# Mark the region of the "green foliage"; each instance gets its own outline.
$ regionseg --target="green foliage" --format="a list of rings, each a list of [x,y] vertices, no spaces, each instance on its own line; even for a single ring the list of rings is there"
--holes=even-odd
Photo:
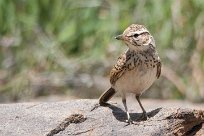
[[[56,71],[72,73],[74,68],[69,65],[70,60],[77,58],[77,63],[82,63],[83,60],[88,60],[107,59],[110,46],[114,46],[114,36],[120,33],[129,25],[133,23],[143,24],[148,28],[155,38],[163,63],[167,65],[175,67],[175,71],[180,75],[186,77],[185,81],[189,83],[192,75],[189,74],[190,68],[188,67],[190,58],[195,48],[197,41],[195,38],[196,31],[204,27],[202,23],[204,19],[202,15],[204,14],[204,4],[203,0],[195,0],[191,1],[179,0],[154,0],[148,1],[144,0],[140,1],[131,0],[127,1],[117,0],[110,1],[104,0],[80,0],[76,1],[72,0],[0,0],[0,62],[1,69],[0,73],[2,81],[0,92],[13,88],[17,85],[20,91],[25,90],[30,87],[28,82],[19,77],[26,75],[25,71],[37,74]],[[116,52],[120,51],[121,47],[117,47]],[[202,58],[201,60],[202,68],[204,63]],[[26,79],[30,80],[29,73]]]

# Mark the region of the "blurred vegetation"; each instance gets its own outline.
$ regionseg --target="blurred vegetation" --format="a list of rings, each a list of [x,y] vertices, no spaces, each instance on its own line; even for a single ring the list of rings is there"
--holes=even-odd
[[[120,33],[129,25],[133,23],[143,24],[147,27],[155,38],[158,50],[163,62],[162,76],[146,95],[156,98],[175,98],[186,99],[198,102],[204,99],[204,0],[194,0],[190,1],[182,0],[144,0],[140,1],[132,0],[125,1],[119,0],[114,0],[110,1],[106,0],[76,0],[0,0],[0,84],[0,102],[11,101],[17,101],[23,99],[27,100],[34,97],[51,94],[65,94],[70,95],[74,94],[79,97],[93,98],[98,96],[108,85],[108,74],[117,57],[126,47],[112,37]]]

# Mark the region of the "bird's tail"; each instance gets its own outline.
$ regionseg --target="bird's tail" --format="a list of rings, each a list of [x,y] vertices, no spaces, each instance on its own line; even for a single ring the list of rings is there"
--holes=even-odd
[[[110,87],[112,88],[110,88],[102,94],[99,98],[99,104],[102,105],[106,105],[107,103],[106,102],[110,100],[116,92],[114,88]]]

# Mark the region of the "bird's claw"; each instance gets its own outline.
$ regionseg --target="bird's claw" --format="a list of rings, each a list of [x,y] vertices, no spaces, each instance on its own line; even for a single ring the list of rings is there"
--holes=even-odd
[[[131,120],[131,118],[128,119],[124,121],[128,124],[127,125],[133,124],[133,120]]]
[[[146,112],[143,112],[142,116],[139,118],[142,120],[148,120],[149,118]]]

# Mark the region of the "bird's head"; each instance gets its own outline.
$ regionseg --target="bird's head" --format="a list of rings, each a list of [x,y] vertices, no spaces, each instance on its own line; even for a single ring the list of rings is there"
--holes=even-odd
[[[124,34],[119,35],[115,37],[117,40],[121,40],[124,41],[129,48],[136,51],[142,51],[147,50],[150,46],[155,47],[155,42],[153,36],[152,37],[150,33],[143,25],[133,24],[131,25],[127,28],[125,30],[123,33]]]

